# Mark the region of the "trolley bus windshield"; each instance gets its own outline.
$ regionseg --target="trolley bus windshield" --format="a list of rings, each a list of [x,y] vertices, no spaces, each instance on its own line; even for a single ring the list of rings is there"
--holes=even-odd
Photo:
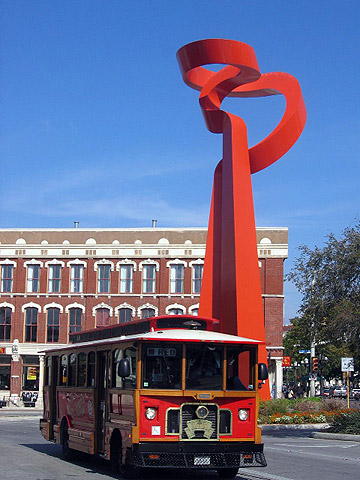
[[[254,390],[255,359],[254,350],[248,347],[230,346],[226,347],[226,354],[224,345],[197,343],[185,345],[185,390],[224,390],[224,363],[225,355],[227,360],[225,390]],[[142,388],[151,389],[182,389],[182,357],[183,347],[178,343],[171,343],[160,342],[143,344],[142,365]]]

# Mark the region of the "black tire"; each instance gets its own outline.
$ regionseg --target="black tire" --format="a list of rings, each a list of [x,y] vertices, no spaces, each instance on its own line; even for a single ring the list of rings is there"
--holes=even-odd
[[[69,440],[68,427],[66,423],[64,421],[61,431],[61,433],[62,456],[66,461],[70,461],[75,459],[76,457],[76,451],[70,448],[69,447]]]
[[[111,467],[112,471],[116,472],[120,472],[121,471],[122,463],[122,451],[121,436],[117,435],[111,439],[110,452],[110,457]]]
[[[231,479],[232,479],[236,476],[238,472],[238,468],[236,467],[232,468],[228,468],[218,469],[217,472],[220,478]]]
[[[133,479],[138,478],[138,468],[133,466],[122,463],[122,443],[120,434],[116,435],[111,439],[110,459],[111,465],[111,469],[115,472],[120,473],[121,477],[127,479]]]

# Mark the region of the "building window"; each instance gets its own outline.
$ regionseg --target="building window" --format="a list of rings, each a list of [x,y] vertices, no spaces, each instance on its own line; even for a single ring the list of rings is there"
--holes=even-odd
[[[184,313],[182,309],[178,308],[171,308],[170,310],[169,308],[168,314],[171,315],[183,315]]]
[[[141,311],[141,318],[144,319],[155,316],[155,310],[152,308],[143,308]]]
[[[13,286],[13,265],[2,265],[1,268],[1,292],[3,293],[8,292],[12,292]]]
[[[9,355],[0,354],[0,390],[10,390],[11,365],[11,356]]]
[[[38,265],[28,265],[27,270],[27,292],[31,293],[35,293],[39,292],[39,284],[40,266]]]
[[[83,291],[83,282],[84,266],[82,265],[71,265],[70,291],[72,293],[82,293]]]
[[[11,308],[5,307],[1,307],[0,310],[0,340],[5,341],[10,341],[11,335]]]
[[[142,276],[142,289],[143,293],[155,293],[156,268],[156,265],[143,265]]]
[[[111,266],[109,265],[99,265],[98,268],[98,293],[110,293],[110,278]]]
[[[49,277],[48,292],[51,293],[60,293],[61,285],[61,265],[49,265]]]
[[[199,312],[199,308],[194,308],[192,309],[191,310],[191,315],[196,316],[198,316]]]
[[[25,309],[25,342],[36,342],[37,340],[37,323],[38,309],[33,307],[30,307]]]
[[[203,267],[202,263],[197,265],[193,265],[193,293],[195,293],[200,294],[203,274]]]
[[[96,328],[101,327],[109,325],[110,321],[110,310],[106,308],[98,308],[96,311]]]
[[[184,265],[180,264],[175,264],[177,265],[171,265],[170,282],[170,293],[183,293],[184,285]]]
[[[47,342],[58,342],[59,340],[60,318],[60,310],[57,308],[49,308],[47,311]]]
[[[133,285],[133,266],[131,265],[121,265],[120,268],[120,293],[132,293]]]
[[[129,308],[122,308],[120,309],[119,310],[119,323],[123,323],[130,322],[131,320],[132,314],[132,310]]]
[[[82,310],[79,308],[71,308],[69,311],[69,333],[73,333],[81,331],[82,319]]]
[[[39,391],[39,357],[36,355],[26,355],[22,356],[23,368],[22,389],[26,390]]]

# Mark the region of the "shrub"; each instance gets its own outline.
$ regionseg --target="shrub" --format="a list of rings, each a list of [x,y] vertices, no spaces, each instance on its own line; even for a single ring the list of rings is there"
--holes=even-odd
[[[360,435],[360,411],[349,411],[346,413],[341,413],[333,417],[331,426],[327,431],[335,433],[356,434]]]

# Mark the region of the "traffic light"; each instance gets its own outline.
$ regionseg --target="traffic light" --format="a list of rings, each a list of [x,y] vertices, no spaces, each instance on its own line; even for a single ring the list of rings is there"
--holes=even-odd
[[[317,357],[313,357],[312,362],[313,362],[312,365],[312,369],[313,373],[317,373],[318,371],[318,359]]]

